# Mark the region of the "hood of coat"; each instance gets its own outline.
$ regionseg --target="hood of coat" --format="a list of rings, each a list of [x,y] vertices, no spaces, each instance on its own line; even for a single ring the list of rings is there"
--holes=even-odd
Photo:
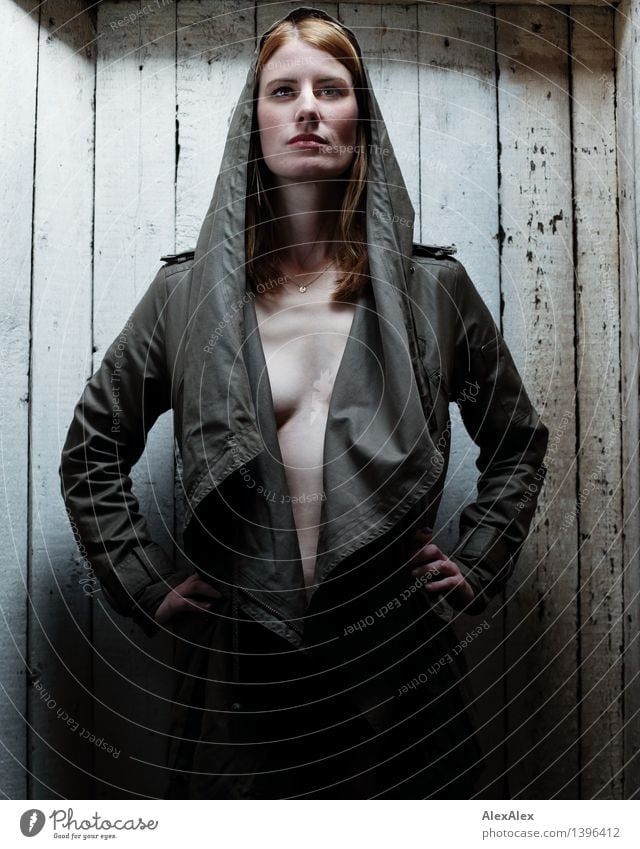
[[[412,258],[414,211],[364,62],[371,125],[366,213],[370,287],[360,298],[350,338],[333,388],[325,437],[325,486],[316,576],[320,582],[337,562],[394,525],[429,489],[442,472],[444,459],[431,440],[425,408],[413,374],[419,357],[412,329],[406,283]],[[257,44],[229,129],[213,197],[198,237],[192,269],[189,324],[185,364],[185,398],[182,454],[189,523],[203,498],[218,488],[227,477],[273,446],[266,445],[260,418],[273,412],[259,410],[249,373],[250,346],[258,344],[256,332],[247,333],[246,308],[251,299],[245,276],[245,203],[252,120],[255,69],[262,40],[282,20],[314,15],[341,25],[362,56],[355,34],[323,10],[300,6],[272,24]],[[375,356],[366,357],[366,348],[373,346]],[[295,574],[303,575],[298,563]]]

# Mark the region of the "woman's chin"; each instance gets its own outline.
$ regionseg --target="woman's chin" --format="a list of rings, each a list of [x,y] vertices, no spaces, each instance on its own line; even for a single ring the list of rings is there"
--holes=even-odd
[[[279,173],[274,174],[277,185],[282,186],[292,183],[299,182],[306,182],[310,180],[329,180],[341,177],[349,167],[349,163],[338,166],[334,164],[329,164],[310,161],[303,163],[298,163],[296,168]]]

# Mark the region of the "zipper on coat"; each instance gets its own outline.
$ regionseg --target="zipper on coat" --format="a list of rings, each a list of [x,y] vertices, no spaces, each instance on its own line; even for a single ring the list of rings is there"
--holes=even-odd
[[[272,614],[281,621],[285,623],[287,626],[301,637],[304,637],[303,632],[296,626],[282,616],[282,614],[266,602],[260,599],[248,590],[242,588],[240,592],[252,599],[257,604]]]

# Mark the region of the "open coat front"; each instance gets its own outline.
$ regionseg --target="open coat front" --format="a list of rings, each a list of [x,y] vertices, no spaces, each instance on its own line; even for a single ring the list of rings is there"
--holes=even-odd
[[[307,601],[291,503],[279,449],[270,388],[253,300],[245,279],[245,202],[258,44],[231,122],[217,183],[194,251],[168,258],[126,324],[126,350],[115,339],[79,401],[65,442],[60,470],[64,498],[109,603],[121,614],[133,616],[147,635],[159,630],[152,617],[165,594],[195,569],[218,587],[223,597],[212,612],[188,614],[176,622],[178,682],[170,759],[181,794],[224,799],[258,794],[254,778],[277,744],[265,744],[259,717],[287,702],[287,684],[274,684],[287,652],[318,681],[316,718],[321,723],[326,697],[340,693],[377,739],[406,739],[419,763],[444,786],[453,774],[473,776],[482,763],[464,705],[462,656],[443,664],[455,640],[449,624],[454,612],[444,596],[434,600],[416,584],[407,561],[415,549],[414,529],[434,526],[449,458],[449,403],[458,402],[466,428],[480,447],[477,500],[461,512],[459,541],[450,553],[477,592],[476,613],[505,585],[528,533],[542,480],[548,432],[530,402],[507,347],[463,265],[447,251],[412,242],[414,214],[367,72],[366,76],[371,119],[367,211],[370,284],[359,295],[352,327],[331,396],[324,447],[324,490],[314,592]],[[130,469],[142,453],[148,431],[161,413],[172,407],[176,440],[182,459],[187,512],[184,545],[192,567],[177,573],[168,554],[151,539],[131,489]],[[435,784],[418,776],[410,792],[428,796]],[[114,372],[117,376],[118,428],[113,428]],[[302,7],[286,17],[311,13],[336,21],[324,12]]]

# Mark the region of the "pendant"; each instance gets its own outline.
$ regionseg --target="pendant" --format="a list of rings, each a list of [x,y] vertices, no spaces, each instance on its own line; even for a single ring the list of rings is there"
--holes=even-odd
[[[305,286],[300,286],[299,289],[300,293],[304,293],[307,291],[307,287]]]

